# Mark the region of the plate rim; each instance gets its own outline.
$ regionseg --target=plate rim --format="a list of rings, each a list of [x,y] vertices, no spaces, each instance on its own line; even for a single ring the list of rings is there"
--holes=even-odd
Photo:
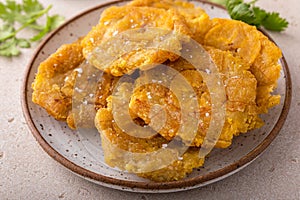
[[[265,151],[265,149],[269,146],[279,133],[285,122],[290,108],[292,96],[292,83],[289,68],[283,52],[280,61],[284,72],[286,87],[286,93],[281,112],[275,125],[264,140],[246,155],[235,162],[221,169],[199,176],[171,182],[142,182],[116,179],[93,172],[74,163],[66,158],[52,147],[43,137],[35,125],[31,116],[28,104],[27,92],[28,79],[37,55],[41,52],[43,48],[55,34],[72,22],[91,12],[114,4],[129,1],[127,0],[114,0],[108,2],[102,3],[78,14],[68,20],[62,25],[47,36],[35,50],[25,70],[21,90],[21,104],[23,112],[23,115],[31,132],[39,144],[46,153],[56,161],[76,174],[99,184],[110,185],[120,188],[124,189],[128,188],[140,190],[144,192],[150,192],[150,190],[170,190],[170,192],[175,190],[179,191],[203,186],[215,182],[233,174],[249,164]],[[203,0],[194,0],[199,2],[223,8],[222,6]],[[272,42],[276,43],[266,31],[259,29],[262,33],[268,37]]]

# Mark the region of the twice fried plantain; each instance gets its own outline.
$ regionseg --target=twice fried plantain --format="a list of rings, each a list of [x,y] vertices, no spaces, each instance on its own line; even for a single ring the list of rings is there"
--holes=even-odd
[[[74,124],[71,119],[72,100],[73,88],[77,72],[75,69],[83,62],[84,58],[82,54],[82,49],[80,44],[80,40],[79,40],[71,44],[67,44],[63,45],[53,54],[40,64],[39,68],[34,81],[32,85],[33,90],[32,97],[32,101],[37,104],[44,108],[48,113],[56,119],[64,121],[70,117],[69,121],[70,127],[74,129]]]
[[[256,88],[257,82],[254,75],[250,71],[250,66],[241,59],[236,57],[230,51],[224,51],[210,47],[206,47],[208,52],[218,68],[225,87],[227,97],[226,118],[224,127],[216,146],[224,148],[230,145],[233,135],[237,135],[242,132],[246,132],[254,128],[259,128],[262,124],[262,120],[259,118],[256,103]],[[150,124],[151,120],[150,116],[151,107],[158,104],[162,106],[166,112],[166,121],[164,127],[158,133],[168,140],[172,139],[176,136],[182,120],[180,104],[174,95],[169,89],[157,84],[149,84],[136,89],[132,95],[129,107],[131,113],[144,120],[146,124]],[[179,71],[186,79],[193,88],[198,98],[200,121],[197,134],[191,145],[200,147],[203,142],[207,130],[209,126],[211,115],[211,102],[208,89],[201,75],[193,66],[183,59],[169,63],[170,66]],[[185,135],[179,135],[184,141]],[[183,103],[187,103],[190,99],[186,99]]]
[[[260,36],[259,31],[257,31],[256,27],[247,24],[243,22],[234,20],[224,19],[214,18],[216,19],[212,19],[213,27],[206,33],[204,40],[204,46],[211,46],[221,50],[227,50],[232,52],[233,54],[238,56],[243,59],[248,63],[246,64],[252,65],[259,53],[261,48]]]
[[[171,9],[175,9],[177,10],[179,14],[183,16],[186,22],[188,27],[192,33],[191,37],[195,40],[201,44],[203,44],[204,37],[206,33],[211,29],[212,23],[208,15],[203,9],[199,7],[195,7],[195,5],[189,2],[184,1],[162,0],[135,0],[131,2],[127,5],[136,6],[145,6],[149,7],[160,8],[168,10]]]
[[[95,124],[101,136],[104,153],[105,162],[112,167],[117,167],[123,170],[136,173],[137,175],[151,180],[160,182],[165,181],[175,181],[183,178],[195,168],[202,166],[205,160],[199,157],[199,148],[190,148],[181,156],[176,148],[164,151],[164,152],[158,151],[168,145],[168,141],[159,135],[157,135],[151,138],[140,138],[131,136],[124,132],[120,128],[113,118],[111,103],[112,97],[108,97],[108,107],[99,109],[96,115]],[[162,156],[159,156],[160,152]]]
[[[171,37],[169,41],[159,41],[163,43],[165,42],[170,51],[158,49],[139,49],[128,52],[122,55],[115,55],[117,58],[109,67],[103,66],[103,63],[98,63],[99,58],[97,57],[97,53],[94,49],[99,45],[114,36],[115,36],[124,31],[132,29],[145,28],[159,28],[163,30],[175,31],[177,33],[181,35],[191,35],[190,31],[183,18],[174,8],[167,11],[163,9],[144,7],[124,6],[122,7],[111,7],[105,10],[102,14],[99,22],[86,36],[82,41],[83,53],[86,58],[93,58],[89,60],[97,67],[115,76],[120,76],[124,74],[132,72],[135,68],[141,68],[146,65],[156,63],[162,63],[167,60],[176,60],[179,56],[172,52],[179,52],[181,48],[181,41],[180,37]],[[131,42],[117,45],[108,45],[106,50],[107,52],[114,51],[118,48],[122,49],[125,46],[131,45]],[[152,33],[147,33],[147,29],[143,34],[144,41],[147,34],[152,37]],[[91,57],[90,55],[94,51]]]
[[[81,41],[79,40],[73,43],[62,45],[59,49],[40,64],[34,81],[32,84],[33,91],[32,96],[32,101],[42,107],[52,116],[57,120],[66,121],[70,128],[75,129],[76,127],[74,116],[72,112],[72,101],[76,77],[82,70],[80,66],[84,60],[82,52]],[[113,83],[116,78],[108,74],[104,73],[100,81],[97,86],[98,88],[95,95],[95,110],[106,106],[106,99],[111,93],[113,89]]]

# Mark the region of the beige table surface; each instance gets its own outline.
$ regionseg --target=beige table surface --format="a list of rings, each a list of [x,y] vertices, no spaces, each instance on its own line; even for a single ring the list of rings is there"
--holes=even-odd
[[[172,200],[187,199],[293,199],[300,199],[300,132],[299,128],[300,120],[300,5],[299,0],[260,0],[258,4],[267,9],[277,11],[287,18],[290,23],[289,29],[282,33],[270,33],[284,52],[292,74],[293,86],[293,99],[291,109],[287,120],[279,135],[263,155],[243,170],[223,180],[205,187],[183,192],[164,194],[138,194],[119,191],[96,185],[76,176],[51,158],[43,151],[30,132],[22,114],[20,99],[22,80],[26,66],[36,47],[24,50],[22,56],[11,58],[0,57],[0,96],[1,100],[0,109],[0,200],[5,199],[103,199],[157,200],[168,199]],[[98,0],[40,0],[44,5],[53,4],[52,13],[57,13],[63,15],[68,19],[77,14],[104,1]]]

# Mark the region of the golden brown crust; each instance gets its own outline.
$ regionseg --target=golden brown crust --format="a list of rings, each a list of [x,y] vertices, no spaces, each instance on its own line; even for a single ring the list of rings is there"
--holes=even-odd
[[[72,100],[73,88],[75,79],[77,72],[73,70],[78,67],[82,63],[84,59],[81,50],[80,40],[70,44],[62,45],[58,50],[43,62],[40,65],[34,81],[32,85],[33,90],[32,99],[33,102],[41,106],[51,115],[56,119],[65,121],[69,117],[72,106]],[[70,126],[74,129],[73,125]]]
[[[165,10],[156,8],[144,7],[125,6],[121,7],[111,7],[105,10],[102,14],[98,25],[93,28],[82,41],[83,53],[85,57],[89,57],[89,54],[99,45],[104,41],[126,30],[142,28],[158,28],[173,31],[183,35],[191,35],[188,27],[186,24],[184,19],[175,9]],[[119,76],[131,72],[135,69],[148,64],[157,63],[162,63],[167,60],[174,60],[178,58],[178,55],[168,51],[160,50],[147,50],[143,49],[131,52],[122,56],[113,62],[110,66],[106,68],[99,63],[96,67],[115,76]],[[174,46],[171,47],[173,52],[177,52],[181,49],[181,45],[177,45],[173,42]],[[112,45],[107,48],[116,48]],[[177,44],[180,44],[180,40],[178,40]],[[120,55],[114,55],[118,57]],[[123,47],[116,47],[121,48]]]
[[[256,89],[257,81],[250,71],[250,66],[240,58],[236,57],[229,51],[224,51],[210,47],[205,47],[218,68],[225,86],[227,97],[227,115],[224,128],[216,145],[216,147],[224,148],[230,146],[233,135],[237,135],[241,132],[245,132],[262,125],[262,121],[258,116],[256,101]],[[180,125],[181,111],[179,103],[175,96],[166,88],[160,85],[150,84],[136,90],[133,94],[129,106],[131,112],[142,119],[149,125],[150,121],[149,114],[152,106],[159,103],[166,111],[166,122],[164,127],[158,133],[168,140],[172,139],[176,136]],[[193,66],[183,59],[182,59],[167,64],[173,68],[181,72],[196,93],[198,99],[200,119],[197,135],[191,145],[199,147],[203,142],[207,130],[209,126],[211,113],[211,103],[209,91],[200,74]],[[185,138],[183,134],[181,138]],[[190,141],[185,142],[190,143]]]
[[[125,158],[128,152],[137,153],[147,153],[157,151],[167,144],[168,144],[168,141],[159,135],[157,135],[150,139],[133,137],[122,131],[115,122],[112,114],[111,105],[111,96],[108,99],[108,107],[106,108],[99,109],[96,115],[95,124],[101,135],[102,141],[102,148],[104,149],[105,161],[108,165],[132,172],[136,172],[136,168],[132,166],[132,163]],[[183,178],[195,168],[202,166],[205,160],[199,158],[199,148],[190,148],[177,160],[166,166],[160,169],[149,170],[149,172],[145,172],[137,173],[138,176],[161,182],[164,181],[175,181]],[[151,169],[160,160],[155,160],[148,166],[145,162],[143,168]],[[134,160],[137,162],[142,162],[143,158]],[[176,155],[179,153],[175,150],[174,150]]]
[[[61,47],[40,65],[33,86],[32,100],[41,106],[56,119],[66,121],[71,128],[76,128],[74,114],[71,112],[73,89],[77,73],[76,69],[82,62],[99,44],[124,31],[137,28],[156,27],[175,31],[181,34],[190,36],[198,42],[203,45],[218,69],[225,87],[227,98],[225,123],[215,147],[225,148],[230,145],[234,136],[262,126],[263,122],[259,116],[280,102],[280,96],[271,94],[276,87],[281,68],[277,61],[281,56],[281,51],[276,45],[254,27],[239,21],[224,19],[210,19],[203,9],[194,7],[194,5],[188,2],[167,0],[135,0],[125,6],[108,8],[104,11],[98,23],[83,39]],[[200,159],[198,153],[207,131],[211,118],[211,97],[206,85],[198,71],[188,62],[173,53],[161,50],[140,49],[123,55],[107,68],[100,68],[104,73],[95,93],[95,104],[92,108],[98,110],[94,121],[101,135],[106,164],[136,173],[140,176],[155,181],[175,181],[183,178],[194,169],[203,165],[205,159]],[[156,84],[147,84],[135,89],[130,99],[129,106],[130,115],[135,124],[149,127],[156,130],[156,124],[151,123],[152,118],[150,114],[153,106],[159,105],[165,109],[166,117],[165,125],[154,136],[147,138],[140,138],[129,135],[119,127],[113,116],[112,107],[113,90],[121,75],[127,74],[138,68],[145,70],[142,65],[163,63],[176,70],[183,76],[195,92],[198,99],[199,109],[194,112],[199,114],[201,119],[196,136],[191,143],[182,135],[177,135],[181,122],[180,102],[169,88]],[[186,147],[187,151],[180,157],[178,150],[171,150],[166,157],[175,155],[175,161],[160,169],[155,169],[150,172],[139,172],[133,162],[125,159],[125,152],[141,153],[155,152],[164,147],[173,140]],[[182,46],[181,40],[175,38],[171,44],[172,50],[179,52]],[[151,169],[151,163],[141,166]],[[138,157],[134,161],[140,161]],[[152,164],[157,165],[155,160]]]
[[[74,115],[72,112],[72,100],[76,77],[78,73],[78,68],[84,60],[82,52],[81,41],[79,40],[72,43],[61,46],[57,51],[44,61],[40,65],[34,81],[32,84],[33,92],[32,97],[32,101],[45,109],[53,117],[58,120],[66,121],[69,127],[76,130]],[[95,95],[95,105],[96,109],[106,107],[106,98],[112,93],[113,87],[113,82],[118,79],[106,73],[104,73],[101,80],[98,84],[98,89]]]
[[[175,9],[177,10],[179,14],[183,16],[186,22],[186,23],[192,34],[191,37],[195,40],[201,44],[203,44],[204,37],[207,32],[208,32],[212,25],[211,21],[208,15],[203,9],[199,7],[195,7],[194,4],[184,1],[162,0],[135,0],[131,2],[127,5],[136,6],[144,6],[169,10],[170,9]]]
[[[230,51],[235,55],[240,57],[250,65],[252,65],[259,53],[261,48],[260,35],[256,28],[240,21],[225,19],[214,18],[216,19],[212,19],[213,27],[209,30],[205,36],[204,41],[204,45],[214,47],[221,50]]]

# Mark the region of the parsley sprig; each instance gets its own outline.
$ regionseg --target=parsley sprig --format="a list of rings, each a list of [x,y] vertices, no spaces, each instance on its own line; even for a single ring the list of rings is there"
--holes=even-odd
[[[64,22],[64,17],[57,15],[50,16],[48,13],[52,6],[52,5],[45,8],[36,0],[24,0],[20,5],[13,0],[6,0],[5,3],[0,2],[0,56],[15,56],[21,54],[20,48],[28,48],[31,46],[31,42],[35,42],[41,40],[46,34],[60,25]],[[17,34],[25,28],[29,28],[37,31],[37,34],[30,38],[19,38]],[[37,20],[46,15],[46,24],[39,24]]]
[[[213,2],[218,3],[226,7],[227,10],[231,18],[236,20],[240,20],[252,25],[259,27],[261,26],[269,30],[276,31],[281,31],[285,30],[288,26],[288,24],[287,20],[281,17],[280,17],[279,13],[275,12],[267,12],[267,11],[256,6],[255,5],[256,1],[258,0],[254,0],[248,3],[246,3],[242,0],[210,0]]]

